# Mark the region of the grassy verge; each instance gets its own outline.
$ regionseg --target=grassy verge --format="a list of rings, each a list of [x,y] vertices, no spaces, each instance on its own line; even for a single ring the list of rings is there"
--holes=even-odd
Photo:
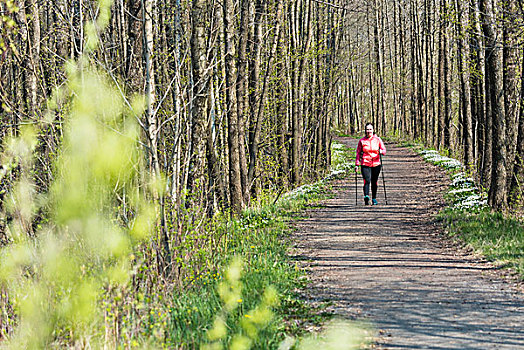
[[[517,276],[519,280],[524,281],[524,229],[520,220],[485,208],[480,210],[460,209],[449,207],[440,213],[440,217],[446,225],[451,236],[458,238],[476,251],[480,253],[498,266],[508,268],[510,273],[514,272]]]
[[[504,214],[492,211],[487,205],[487,193],[476,185],[473,178],[467,176],[462,170],[462,164],[457,160],[440,154],[435,150],[418,150],[419,154],[427,161],[438,166],[445,168],[450,176],[450,183],[448,191],[445,196],[448,206],[439,214],[439,218],[445,225],[450,236],[459,240],[496,265],[508,269],[509,274],[515,274],[519,280],[524,281],[524,229],[522,221],[510,214]]]
[[[212,327],[217,315],[223,311],[223,300],[219,290],[228,272],[228,265],[233,256],[240,257],[242,262],[242,272],[240,280],[241,290],[235,301],[237,305],[223,317],[228,331],[220,341],[228,349],[236,335],[246,334],[245,320],[255,317],[253,312],[264,298],[264,292],[273,287],[277,292],[279,301],[272,310],[270,319],[265,320],[254,336],[250,338],[252,348],[265,349],[275,349],[289,335],[297,336],[302,332],[300,325],[306,320],[318,320],[314,310],[310,308],[298,297],[297,290],[305,286],[304,272],[298,269],[287,253],[290,243],[288,238],[290,232],[289,221],[294,219],[307,205],[311,205],[328,194],[328,188],[323,182],[309,187],[304,191],[299,191],[281,200],[276,204],[269,204],[256,209],[246,211],[240,219],[232,223],[221,223],[229,227],[222,227],[228,234],[229,246],[218,262],[219,270],[194,280],[190,289],[174,296],[173,304],[167,314],[166,335],[163,344],[169,347],[196,348],[211,341],[208,332]]]
[[[293,243],[290,239],[290,222],[300,217],[305,209],[332,195],[328,182],[331,178],[346,176],[354,157],[354,151],[336,143],[332,149],[332,171],[330,175],[317,183],[303,186],[283,195],[278,201],[266,200],[267,204],[245,211],[239,219],[231,221],[226,218],[220,219],[213,223],[210,234],[221,236],[211,266],[219,266],[187,282],[188,286],[173,295],[172,300],[150,303],[151,311],[140,329],[147,330],[137,338],[136,344],[148,343],[155,347],[194,349],[198,348],[207,349],[223,348],[248,349],[330,348],[342,341],[347,344],[347,349],[357,349],[367,342],[363,339],[371,333],[355,325],[336,323],[328,336],[315,336],[303,339],[307,332],[305,325],[319,326],[325,324],[331,317],[320,308],[314,308],[301,299],[299,292],[307,286],[308,278],[287,253]],[[349,331],[338,334],[337,330],[345,328]],[[237,261],[238,266],[232,268],[231,261]]]

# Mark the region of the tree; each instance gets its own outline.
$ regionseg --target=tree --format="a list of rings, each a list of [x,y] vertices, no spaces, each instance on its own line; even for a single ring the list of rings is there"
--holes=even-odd
[[[228,140],[229,162],[229,181],[230,203],[231,208],[234,213],[239,213],[244,206],[241,181],[239,141],[239,125],[238,112],[236,84],[237,80],[237,68],[235,59],[236,53],[234,39],[235,33],[233,0],[224,0],[223,5],[223,12],[225,55],[225,67],[226,111],[228,123]]]
[[[502,49],[497,44],[497,14],[494,8],[491,0],[480,0],[480,9],[483,14],[483,21],[482,25],[485,38],[486,62],[486,96],[489,101],[490,111],[493,128],[493,165],[491,179],[491,184],[489,194],[489,201],[492,206],[497,209],[501,209],[506,205],[507,195],[506,193],[507,161],[506,157],[507,151],[505,144],[506,124],[503,99],[504,95],[503,86]]]

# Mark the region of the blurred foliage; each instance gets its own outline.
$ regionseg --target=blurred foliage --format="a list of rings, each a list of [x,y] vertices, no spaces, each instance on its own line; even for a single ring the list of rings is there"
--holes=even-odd
[[[111,0],[100,0],[97,20],[85,25],[86,44],[84,57],[66,63],[67,83],[53,92],[46,115],[34,125],[32,121],[24,122],[18,134],[3,140],[0,179],[10,176],[11,185],[4,193],[1,221],[5,228],[2,237],[0,255],[0,336],[2,347],[17,349],[52,348],[194,348],[268,349],[280,347],[283,340],[301,334],[301,321],[314,319],[319,323],[325,320],[299,299],[298,288],[306,285],[305,275],[288,256],[288,222],[307,206],[326,196],[329,176],[316,184],[304,186],[281,198],[269,188],[259,194],[252,206],[234,220],[226,213],[218,213],[211,219],[200,209],[189,206],[171,207],[167,203],[164,210],[172,257],[169,274],[159,270],[160,263],[159,222],[161,208],[152,200],[165,186],[161,179],[153,178],[148,171],[137,118],[144,113],[144,99],[141,95],[127,100],[105,74],[96,69],[89,56],[99,48],[99,36],[109,21]],[[43,188],[35,183],[35,165],[42,134],[59,116],[60,143],[50,156],[50,183]],[[268,157],[262,159],[263,169],[272,180],[279,181],[278,166]],[[338,171],[345,171],[348,158],[343,148],[335,157]],[[7,1],[9,11],[17,11],[12,2]]]
[[[11,0],[0,0],[0,6],[4,6],[4,10],[0,15],[0,56],[4,55],[6,51],[11,50],[17,54],[16,46],[9,39],[11,34],[16,33],[18,29],[15,21],[14,16],[19,10],[15,2]],[[7,108],[7,106],[3,103],[2,108]]]
[[[9,326],[13,329],[6,344],[10,348],[43,348],[60,346],[91,347],[97,348],[106,344],[103,313],[99,302],[103,295],[126,289],[137,266],[133,252],[153,231],[155,208],[147,199],[147,189],[140,174],[142,154],[138,145],[139,132],[134,115],[140,111],[131,111],[125,105],[122,97],[101,73],[86,63],[72,61],[67,63],[68,83],[50,99],[48,117],[54,113],[53,108],[60,104],[64,96],[68,96],[70,106],[68,114],[64,116],[63,144],[53,166],[54,180],[48,193],[38,193],[31,172],[34,162],[34,152],[38,142],[38,129],[46,126],[49,117],[34,125],[29,124],[21,128],[18,136],[5,139],[2,156],[3,174],[19,168],[20,176],[4,199],[4,216],[7,220],[5,236],[6,245],[2,248],[0,258],[0,280],[4,297],[2,308],[11,310]],[[125,226],[121,224],[114,206],[125,197],[126,210],[134,213]],[[110,3],[104,0],[101,4],[100,21],[93,25],[106,25],[103,14],[108,12]],[[37,214],[45,217],[36,221]],[[91,40],[96,43],[96,35]]]
[[[154,222],[154,209],[141,189],[139,172],[142,155],[137,145],[138,131],[135,120],[125,107],[121,97],[99,72],[92,69],[77,70],[75,63],[69,63],[68,93],[72,98],[70,114],[65,118],[63,146],[54,166],[56,178],[48,193],[37,193],[29,175],[32,161],[32,154],[37,142],[35,128],[29,126],[20,131],[20,137],[7,140],[3,156],[4,164],[19,164],[23,173],[6,200],[7,216],[12,217],[6,233],[10,244],[3,248],[1,258],[0,280],[7,291],[18,315],[17,328],[9,342],[12,348],[40,348],[50,346],[60,333],[67,334],[69,344],[84,344],[88,342],[95,347],[104,343],[103,320],[97,304],[104,290],[125,288],[130,280],[134,266],[133,248],[150,236]],[[126,198],[128,209],[135,213],[127,226],[120,225],[114,209],[117,196]],[[47,213],[47,221],[35,228],[30,224],[38,211],[42,209]]]

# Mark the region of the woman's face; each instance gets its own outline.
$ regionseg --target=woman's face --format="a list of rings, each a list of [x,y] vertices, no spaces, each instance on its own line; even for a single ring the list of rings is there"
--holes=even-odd
[[[367,125],[365,129],[365,132],[367,137],[371,137],[373,134],[373,126],[369,125]]]

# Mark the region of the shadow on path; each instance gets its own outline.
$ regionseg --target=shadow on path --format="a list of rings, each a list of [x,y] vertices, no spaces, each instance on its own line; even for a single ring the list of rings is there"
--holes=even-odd
[[[388,206],[384,204],[384,196],[381,177],[379,183],[379,206],[364,206],[362,202],[362,181],[359,173],[357,198],[359,202],[355,203],[355,178],[334,181],[337,198],[326,201],[324,208],[312,211],[310,218],[298,224],[296,258],[310,262],[313,290],[310,294],[319,300],[333,300],[335,312],[353,318],[368,319],[380,330],[377,347],[381,349],[524,349],[524,299],[523,294],[495,276],[493,267],[485,262],[451,248],[432,218],[443,205],[441,194],[446,186],[447,178],[438,168],[425,163],[409,150],[387,144],[388,153],[384,160],[385,179],[387,187]],[[340,141],[351,147],[356,147],[356,140],[345,138]]]

